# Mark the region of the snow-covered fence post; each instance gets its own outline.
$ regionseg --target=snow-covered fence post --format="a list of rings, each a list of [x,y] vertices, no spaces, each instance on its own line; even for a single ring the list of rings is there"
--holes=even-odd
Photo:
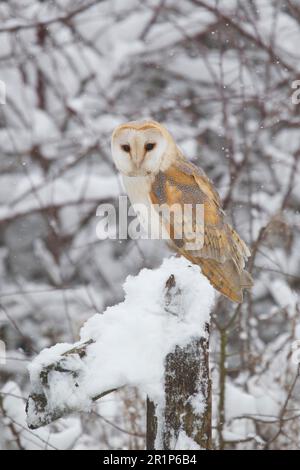
[[[167,259],[158,270],[143,269],[136,278],[129,277],[124,286],[126,296],[124,302],[109,308],[102,314],[91,317],[81,330],[81,340],[74,344],[59,344],[42,352],[30,366],[31,392],[27,404],[28,425],[33,430],[73,412],[90,410],[95,401],[125,386],[135,386],[148,396],[147,423],[147,449],[209,449],[211,441],[211,396],[208,361],[209,327],[210,313],[214,298],[213,289],[197,267],[182,258]]]
[[[205,326],[205,335],[201,337],[195,331],[195,337],[185,346],[176,345],[173,351],[168,354],[165,359],[164,388],[163,407],[158,407],[148,397],[147,402],[147,432],[146,445],[148,450],[171,450],[185,448],[192,448],[211,449],[211,384],[209,370],[209,322]],[[176,297],[182,295],[176,284],[176,278],[172,275],[168,280],[166,286],[166,301],[168,305],[170,298],[172,303],[176,303]]]

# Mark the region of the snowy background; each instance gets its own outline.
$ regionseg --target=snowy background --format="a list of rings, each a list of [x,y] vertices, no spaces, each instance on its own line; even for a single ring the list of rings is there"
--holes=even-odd
[[[116,203],[122,189],[110,156],[109,139],[114,126],[122,122],[151,116],[169,128],[189,159],[204,168],[219,190],[226,211],[238,231],[253,249],[249,268],[255,280],[254,288],[240,308],[217,296],[212,325],[211,364],[213,381],[214,445],[216,449],[300,449],[300,382],[298,361],[300,357],[300,104],[293,103],[293,82],[300,79],[300,9],[298,0],[218,0],[103,0],[8,1],[0,3],[0,80],[6,84],[6,104],[0,104],[0,338],[7,346],[7,363],[0,365],[0,449],[144,449],[145,421],[145,396],[133,386],[109,395],[94,405],[91,413],[77,414],[34,432],[26,429],[24,405],[29,392],[28,365],[41,350],[59,342],[72,343],[78,340],[80,328],[90,316],[124,299],[123,284],[128,274],[135,274],[145,267],[157,267],[167,253],[155,243],[117,240],[99,241],[96,236],[96,208],[102,202]]]

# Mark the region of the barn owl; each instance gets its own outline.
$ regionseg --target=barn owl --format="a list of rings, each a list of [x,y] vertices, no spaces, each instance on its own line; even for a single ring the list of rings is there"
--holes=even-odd
[[[216,289],[232,301],[239,303],[243,301],[243,288],[250,288],[252,284],[251,276],[245,269],[245,263],[250,254],[248,247],[231,226],[225,220],[225,214],[222,209],[219,195],[202,169],[197,167],[187,160],[175,142],[168,130],[159,123],[154,121],[143,121],[139,122],[128,122],[117,127],[113,132],[111,145],[113,159],[118,170],[122,174],[124,185],[132,205],[144,206],[151,214],[152,223],[157,224],[163,232],[167,231],[173,247],[176,252],[201,267],[202,272]],[[168,224],[162,216],[157,212],[156,207],[165,204],[169,206],[176,204],[201,204],[204,209],[203,226],[203,243],[200,249],[187,250],[187,240],[183,239],[179,240],[174,237],[174,228],[176,220]],[[186,223],[190,224],[191,232],[194,227],[195,221],[192,216]]]

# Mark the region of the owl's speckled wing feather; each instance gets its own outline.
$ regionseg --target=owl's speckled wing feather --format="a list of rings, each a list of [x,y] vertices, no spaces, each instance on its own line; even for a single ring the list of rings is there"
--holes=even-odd
[[[185,218],[184,223],[185,227],[182,239],[175,239],[176,228],[176,219],[169,224],[165,224],[176,250],[192,262],[201,266],[202,271],[208,278],[214,287],[230,299],[236,302],[243,302],[243,288],[251,288],[252,280],[248,272],[244,270],[246,260],[251,255],[247,246],[230,225],[226,223],[219,196],[208,178],[203,171],[184,159],[179,159],[165,171],[157,175],[151,188],[150,197],[153,204],[166,204],[170,206],[177,204],[191,204],[194,208],[198,204],[203,204],[204,210],[204,227],[196,227],[196,218],[194,210],[190,217]],[[204,232],[204,240],[201,248],[190,249],[190,239],[185,239],[185,233]],[[166,222],[162,218],[162,223]]]

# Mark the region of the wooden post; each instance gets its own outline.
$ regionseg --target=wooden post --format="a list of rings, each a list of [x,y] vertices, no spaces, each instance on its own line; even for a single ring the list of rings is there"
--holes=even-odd
[[[147,319],[155,322],[159,318],[158,324],[161,329],[161,339],[158,344],[159,350],[156,359],[156,371],[150,380],[155,384],[155,398],[147,398],[147,432],[146,447],[150,450],[164,450],[211,449],[211,385],[209,375],[209,325],[205,323],[209,317],[208,304],[205,312],[199,312],[199,324],[197,313],[187,300],[192,299],[193,305],[197,305],[192,296],[196,294],[191,283],[185,283],[181,271],[177,282],[174,274],[168,276],[167,282],[163,281],[152,307],[155,313]],[[46,425],[63,416],[90,407],[93,402],[118,389],[127,386],[126,380],[120,382],[121,375],[115,369],[115,383],[112,379],[109,389],[102,383],[103,373],[98,367],[95,371],[96,382],[91,389],[86,381],[87,374],[95,365],[95,354],[100,356],[107,351],[102,351],[105,334],[123,335],[123,330],[118,330],[118,324],[103,321],[101,338],[94,337],[55,352],[48,358],[49,351],[36,360],[31,369],[32,390],[27,403],[27,423],[32,430]],[[152,341],[145,330],[145,345],[148,349],[144,365],[146,371],[153,347]],[[137,357],[141,345],[132,338],[133,350],[129,350],[132,358]],[[187,272],[187,276],[193,273],[190,266],[183,265]],[[142,315],[136,318],[144,328],[144,319]],[[162,307],[162,312],[157,312],[157,301]],[[60,394],[63,386],[68,390],[67,394]],[[97,316],[96,323],[108,317]],[[206,287],[201,292],[206,296]],[[115,354],[112,359],[115,365]],[[213,294],[207,290],[207,295]],[[121,360],[120,368],[124,366]],[[130,329],[127,334],[132,334]],[[119,354],[124,352],[120,349]]]
[[[148,397],[147,398],[146,419],[146,449],[149,450],[154,450],[155,448],[155,444],[157,433],[157,419],[155,411],[156,411],[156,406],[152,400]]]
[[[170,450],[179,449],[187,443],[206,450],[211,449],[211,384],[209,370],[209,325],[206,324],[207,337],[197,337],[197,331],[194,339],[184,347],[176,346],[173,352],[169,353],[165,360],[165,374],[164,395],[160,401],[165,405],[155,405],[148,397],[147,402],[147,431],[146,446],[148,450]],[[166,299],[170,298],[180,294],[177,290],[174,276],[167,281],[167,288]]]

